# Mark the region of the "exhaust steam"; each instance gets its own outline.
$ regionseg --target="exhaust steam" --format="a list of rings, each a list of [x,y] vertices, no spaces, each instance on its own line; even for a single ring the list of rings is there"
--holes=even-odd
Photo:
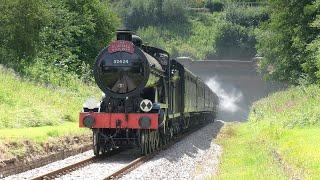
[[[209,79],[206,83],[211,90],[216,93],[219,98],[220,102],[219,109],[219,118],[223,118],[223,120],[229,119],[228,115],[237,115],[235,114],[242,116],[245,114],[247,114],[243,108],[242,109],[244,102],[244,97],[242,92],[234,87],[226,84],[222,84],[218,77],[214,77]]]

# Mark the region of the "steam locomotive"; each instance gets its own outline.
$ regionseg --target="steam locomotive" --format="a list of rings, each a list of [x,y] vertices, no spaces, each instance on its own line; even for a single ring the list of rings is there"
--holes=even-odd
[[[83,110],[80,114],[79,122],[79,126],[92,129],[93,133],[93,149],[95,155],[100,155],[120,147],[126,148],[132,147],[136,147],[140,148],[141,154],[147,154],[153,152],[163,145],[167,143],[176,135],[190,128],[207,122],[215,118],[217,112],[218,98],[201,79],[192,73],[176,60],[170,58],[169,53],[161,49],[143,44],[141,38],[135,35],[130,31],[122,30],[124,31],[117,31],[117,39],[99,53],[94,68],[94,73],[95,81],[99,88],[103,91],[104,95],[100,102],[90,99],[85,102]]]

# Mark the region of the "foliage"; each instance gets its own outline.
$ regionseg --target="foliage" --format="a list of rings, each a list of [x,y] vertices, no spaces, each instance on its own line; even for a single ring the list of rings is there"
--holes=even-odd
[[[219,34],[217,35],[216,44],[216,56],[220,58],[226,59],[231,58],[245,58],[252,57],[256,54],[255,45],[256,41],[254,36],[252,32],[253,32],[253,28],[246,28],[237,24],[235,24],[228,22],[223,23],[225,24],[220,24],[219,30]]]
[[[186,4],[190,7],[199,8],[205,7],[204,6],[206,2],[206,0],[186,0]]]
[[[204,18],[201,21],[196,19],[190,20],[190,26],[179,30],[180,27],[172,28],[150,26],[145,28],[140,28],[137,32],[137,34],[141,35],[142,39],[147,43],[154,46],[160,47],[165,49],[171,53],[172,57],[183,56],[188,56],[192,57],[196,59],[203,59],[215,52],[214,43],[215,36],[218,30],[215,25],[223,21],[220,17],[221,16],[217,17],[212,15],[207,16],[197,18]]]
[[[182,24],[187,23],[187,13],[185,5],[185,1],[177,0],[137,0],[135,1],[123,1],[123,3],[127,5],[122,5],[121,8],[127,7],[126,12],[122,11],[122,16],[125,21],[125,25],[127,28],[136,30],[140,27],[145,27],[153,25],[165,25],[169,24],[176,23]]]
[[[15,51],[19,58],[25,58],[30,56],[31,57],[35,56],[38,48],[39,48],[39,42],[40,40],[39,35],[41,30],[45,25],[48,20],[48,13],[46,9],[41,7],[45,5],[43,1],[39,0],[23,1],[25,0],[14,0],[16,1],[11,1],[4,4],[4,8],[10,8],[10,10],[6,9],[8,21],[4,23],[7,28],[11,28],[7,30],[8,34],[7,33],[8,37],[3,38],[8,38],[6,45]],[[5,17],[5,14],[1,15]]]
[[[49,76],[58,76],[62,77],[66,74],[76,77],[76,75],[84,80],[90,81],[91,75],[91,67],[96,56],[103,47],[114,37],[114,33],[119,21],[115,14],[110,10],[108,1],[92,0],[63,0],[65,1],[55,0],[50,1],[44,0],[32,0],[28,1],[20,0],[14,0],[12,1],[6,1],[1,5],[0,20],[1,25],[0,30],[1,34],[0,57],[0,62],[14,68],[23,75],[30,75],[30,71],[38,73],[31,73],[33,79],[38,79],[47,83],[63,84],[62,80],[55,79],[51,82],[52,78],[46,78]]]
[[[219,178],[224,179],[228,179],[236,176],[242,179],[252,179],[268,177],[268,179],[278,179],[286,176],[293,177],[297,177],[301,179],[316,179],[320,171],[319,163],[320,159],[320,155],[318,150],[320,147],[320,143],[314,143],[320,141],[319,131],[320,129],[320,106],[318,102],[320,101],[320,87],[315,84],[310,86],[300,86],[276,93],[268,97],[254,103],[249,116],[249,122],[242,124],[235,124],[227,125],[219,138],[218,142],[223,145],[224,151],[221,162]],[[286,167],[290,167],[290,170]]]
[[[114,3],[118,10],[119,14],[122,18],[126,27],[134,29],[142,39],[152,45],[161,47],[172,53],[172,57],[181,56],[189,56],[197,59],[220,58],[230,58],[234,59],[243,58],[252,58],[256,53],[255,45],[256,41],[253,31],[260,23],[268,18],[267,14],[263,7],[251,7],[235,6],[224,8],[227,2],[216,0],[186,0],[177,2],[176,0],[172,1],[160,0],[141,0],[130,2],[123,0]],[[219,11],[212,13],[203,13],[187,11],[185,7],[207,7]]]
[[[266,8],[266,7],[263,6],[259,7],[247,7],[232,5],[234,6],[228,6],[226,10],[226,17],[227,21],[240,25],[244,27],[258,27],[261,23],[262,22],[267,21],[269,18]]]
[[[243,58],[244,59],[254,57],[256,54],[256,47],[255,49],[256,41],[254,31],[260,24],[268,19],[268,16],[266,12],[264,7],[249,7],[237,6],[228,6],[223,14],[226,20],[220,23],[218,27],[219,30],[215,40],[216,53],[215,56],[217,58],[227,59],[234,58],[239,59]]]
[[[320,36],[318,33],[318,36],[314,39],[310,45],[308,45],[308,49],[311,54],[311,63],[313,64],[313,68],[315,65],[317,69],[316,75],[319,80],[320,78]],[[311,27],[316,29],[320,31],[320,16],[319,13],[313,23],[312,21]],[[320,10],[320,0],[318,0],[314,3],[313,7],[318,9],[318,13]]]
[[[218,0],[213,0],[215,1],[211,0],[207,0],[205,4],[205,7],[209,9],[211,13],[212,12],[219,12],[223,11],[224,7],[224,6],[223,2],[222,2]]]
[[[264,57],[261,63],[261,67],[263,71],[268,71],[270,69],[268,73],[270,77],[278,80],[287,81],[291,83],[296,83],[300,76],[304,74],[310,77],[313,83],[316,78],[316,71],[318,71],[315,61],[315,57],[311,55],[307,48],[308,45],[316,38],[320,31],[314,27],[310,27],[310,25],[314,20],[319,11],[319,6],[312,4],[315,0],[293,0],[281,1],[269,0],[268,10],[270,14],[270,21],[262,25],[257,32],[258,44],[257,46],[260,53]]]

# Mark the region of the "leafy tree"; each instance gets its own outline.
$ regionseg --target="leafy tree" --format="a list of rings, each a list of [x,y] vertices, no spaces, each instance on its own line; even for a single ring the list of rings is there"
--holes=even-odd
[[[254,57],[256,54],[256,50],[255,46],[256,44],[256,40],[254,32],[254,29],[258,27],[264,21],[268,20],[268,15],[264,7],[247,7],[239,6],[233,5],[235,6],[228,6],[225,8],[225,12],[221,13],[225,20],[218,23],[218,32],[214,40],[216,52],[214,58],[225,59],[246,59]]]
[[[240,25],[244,27],[257,27],[263,22],[268,20],[269,18],[269,16],[264,6],[258,7],[247,7],[235,6],[231,6],[226,9],[226,17],[227,21]]]
[[[320,82],[320,45],[320,36],[319,33],[315,40],[311,41],[313,42],[308,46],[308,50],[310,50],[311,54],[311,60],[308,64],[316,70],[313,71],[317,71],[316,73],[317,79],[318,77],[318,82]],[[320,31],[320,14],[319,16],[320,8],[320,0],[318,0],[313,4],[312,8],[313,8],[318,12],[317,16],[315,20],[311,25],[311,27],[316,29]]]
[[[219,12],[223,11],[224,6],[223,2],[222,2],[218,0],[212,1],[214,0],[207,0],[205,4],[205,7],[209,9],[211,13],[212,12]]]
[[[61,4],[59,0],[53,0],[48,3],[51,10],[51,21],[41,33],[44,47],[46,47],[46,51],[43,52],[41,57],[50,61],[60,68],[75,72],[82,76],[86,73],[82,71],[89,71],[89,68],[82,68],[85,66],[93,64],[95,58],[101,49],[109,43],[114,36],[114,33],[118,24],[118,20],[114,13],[111,11],[107,2],[96,0],[88,0],[84,1],[80,0],[69,0]]]
[[[76,22],[81,29],[81,33],[77,34],[77,43],[80,47],[80,51],[85,53],[78,54],[80,59],[88,63],[92,63],[98,52],[105,46],[109,43],[114,36],[114,33],[118,25],[118,21],[119,21],[115,15],[110,8],[108,1],[104,0],[68,0],[67,5],[71,12],[76,13],[77,18]]]
[[[256,54],[255,45],[256,41],[251,29],[235,24],[229,22],[225,22],[219,26],[219,32],[215,41],[216,51],[216,55],[218,58],[229,59],[237,58],[238,59],[252,57]]]
[[[23,0],[2,0],[0,7],[0,43],[0,62],[12,67],[24,74],[30,76],[38,81],[42,81],[55,84],[59,84],[63,78],[70,74],[70,78],[75,74],[84,79],[90,79],[91,70],[90,66],[101,49],[109,43],[114,36],[115,31],[119,24],[119,20],[116,15],[112,10],[107,0],[31,0],[27,1]]]
[[[42,0],[32,0],[28,1],[22,0],[15,0],[11,1],[4,1],[2,8],[4,9],[1,13],[3,18],[5,18],[2,23],[4,28],[7,30],[1,28],[4,33],[6,41],[5,43],[7,47],[15,51],[17,55],[21,58],[26,58],[35,56],[39,47],[40,37],[39,35],[41,30],[45,25],[47,21],[47,11],[44,4]]]
[[[187,22],[188,18],[187,16],[186,5],[184,0],[134,0],[136,1],[122,2],[128,4],[120,7],[128,7],[127,11],[122,13],[123,18],[125,21],[125,27],[136,30],[140,27],[146,27],[152,25],[156,25],[161,26],[170,24],[175,23],[183,24]]]
[[[274,0],[270,0],[268,7],[270,15],[270,21],[262,25],[260,29],[257,31],[258,43],[257,47],[260,53],[264,56],[261,66],[262,70],[268,71],[269,76],[278,80],[287,81],[293,83],[297,83],[297,80],[304,74],[308,76],[308,79],[314,80],[316,68],[315,69],[314,61],[306,49],[308,44],[312,42],[319,33],[319,31],[314,28],[310,27],[310,23],[315,19],[317,12],[316,8],[312,8],[312,4],[315,0],[286,0],[280,1]]]
[[[9,24],[10,20],[9,11],[10,8],[12,3],[9,3],[12,1],[6,1],[4,0],[0,6],[0,63],[4,63],[5,61],[9,61],[12,59],[8,60],[8,54],[12,54],[8,52],[9,50],[7,46],[8,46],[10,38],[10,28]]]

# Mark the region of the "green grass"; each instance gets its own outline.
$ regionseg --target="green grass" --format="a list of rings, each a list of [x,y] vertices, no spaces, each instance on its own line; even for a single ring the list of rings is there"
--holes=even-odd
[[[78,135],[89,132],[88,129],[79,128],[78,123],[74,122],[67,122],[60,125],[52,126],[32,127],[16,129],[0,129],[0,142],[16,141],[23,140],[32,140],[39,143],[44,142],[50,138],[59,137],[70,134],[71,135]]]
[[[285,179],[285,175],[282,171],[274,161],[270,154],[271,153],[268,149],[263,143],[262,139],[256,139],[252,132],[244,126],[240,125],[228,125],[224,129],[220,137],[219,142],[223,147],[223,154],[221,159],[221,163],[219,169],[218,179]]]
[[[30,142],[35,149],[33,153],[44,152],[43,145],[50,140],[57,140],[62,137],[67,136],[76,136],[90,133],[89,129],[82,129],[78,127],[78,117],[84,102],[88,97],[97,96],[101,94],[98,88],[86,85],[75,79],[79,83],[76,88],[55,88],[51,86],[47,87],[42,84],[37,84],[33,81],[31,81],[21,78],[12,71],[0,66],[0,160],[15,157],[24,157],[30,155],[30,146],[28,151],[27,149],[26,142]]]
[[[259,101],[254,104],[249,118],[249,122],[242,124],[228,124],[222,131],[221,135],[217,141],[223,146],[224,152],[222,156],[218,179],[289,179],[295,176],[305,179],[315,179],[319,178],[320,170],[320,101],[320,88],[316,85],[308,87],[300,87],[292,88],[286,91],[276,93],[266,98]]]
[[[82,91],[73,91],[66,89],[48,88],[20,78],[16,76],[11,72],[2,68],[0,71],[0,130],[4,128],[13,128],[34,127],[63,124],[65,122],[76,122],[78,118],[78,114],[81,110],[82,105],[85,99],[95,94],[99,94],[98,90],[95,88],[83,85]]]

